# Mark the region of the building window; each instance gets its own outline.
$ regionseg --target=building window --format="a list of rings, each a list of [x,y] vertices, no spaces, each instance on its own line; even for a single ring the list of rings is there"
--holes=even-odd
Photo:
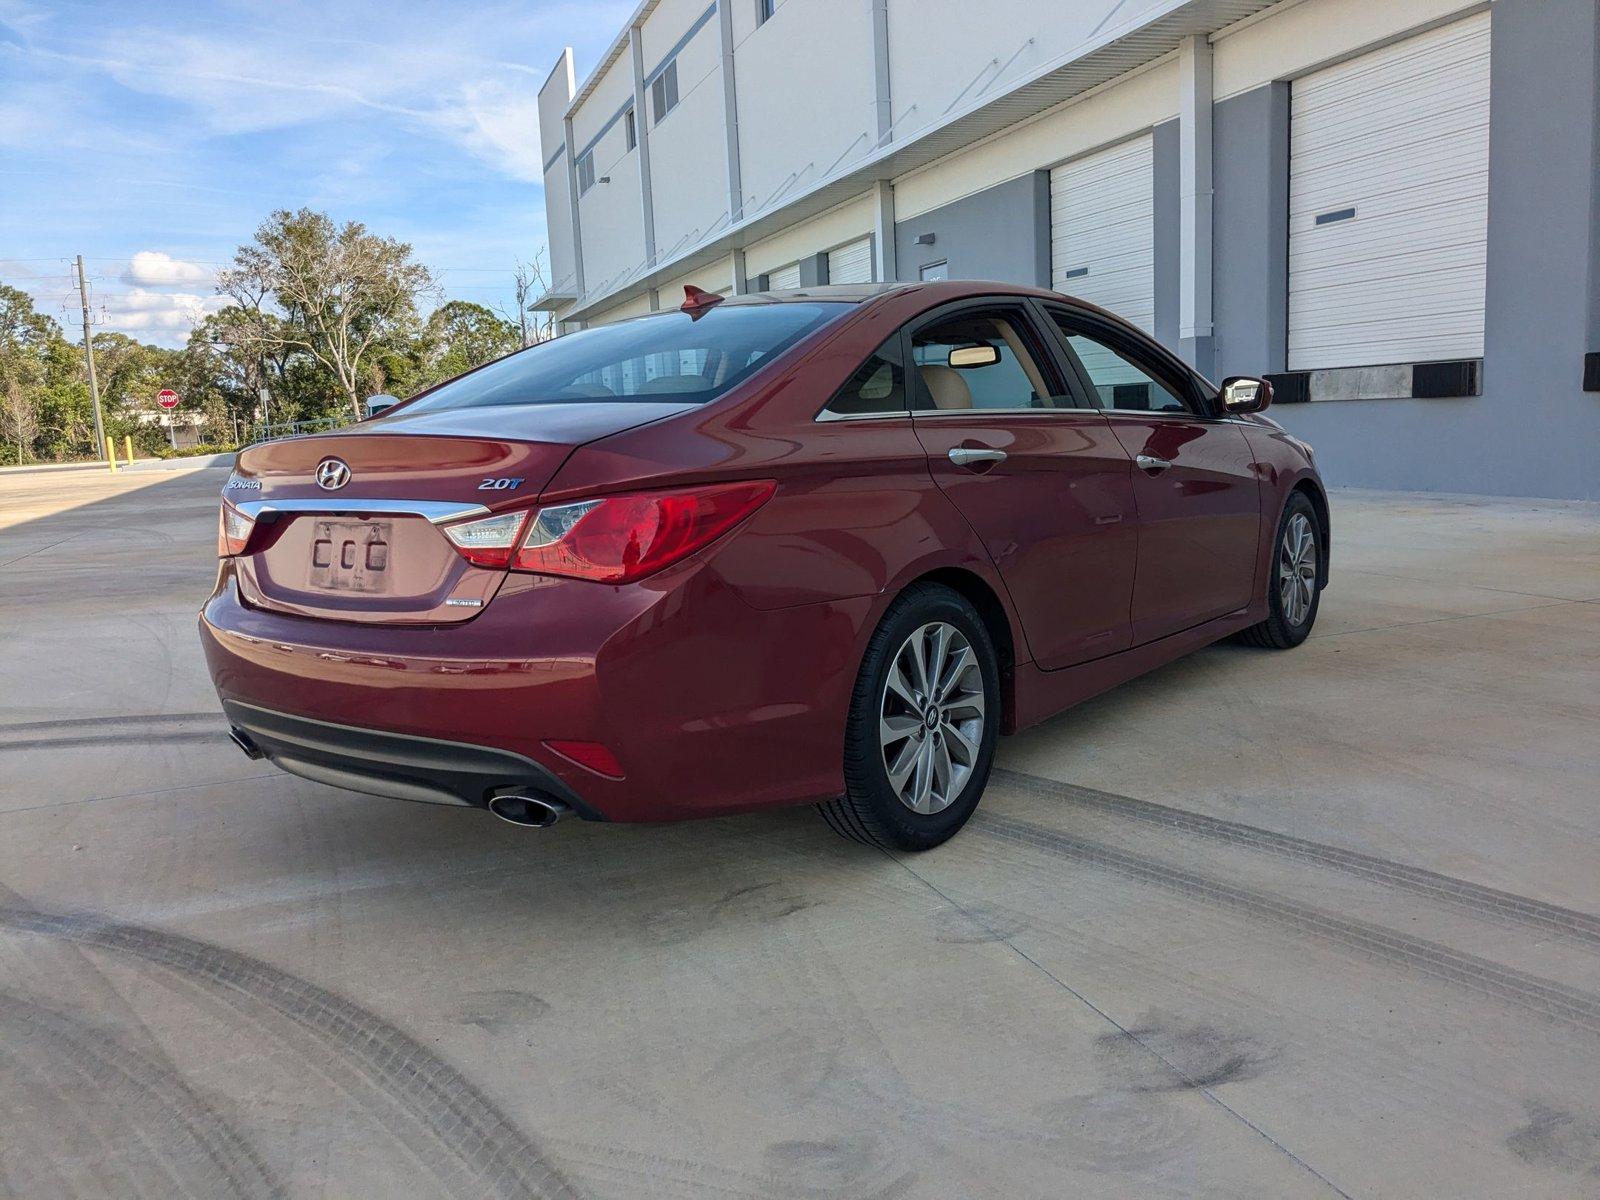
[[[577,176],[580,195],[587,192],[595,183],[595,174],[592,153],[586,153],[577,161]]]
[[[634,110],[630,109],[625,113],[624,120],[626,148],[631,151],[637,147],[637,130]]]
[[[776,5],[775,0],[756,0],[757,26],[763,24],[773,16]]]
[[[651,85],[654,122],[658,123],[677,105],[679,97],[676,64],[675,59],[661,71]]]

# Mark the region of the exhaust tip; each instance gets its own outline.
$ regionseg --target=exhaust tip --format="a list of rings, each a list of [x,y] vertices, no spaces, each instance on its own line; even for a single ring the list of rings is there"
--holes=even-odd
[[[264,753],[245,732],[236,726],[231,726],[229,732],[229,739],[251,760],[258,760],[264,758]]]
[[[515,825],[532,828],[547,828],[553,825],[570,811],[567,805],[559,801],[536,795],[508,794],[492,797],[488,805],[489,811],[502,820]]]

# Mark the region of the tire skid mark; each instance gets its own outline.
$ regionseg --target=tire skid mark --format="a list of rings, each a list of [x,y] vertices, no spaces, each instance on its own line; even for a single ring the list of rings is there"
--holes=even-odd
[[[12,1066],[28,1075],[22,1095],[25,1108],[19,1119],[5,1126],[6,1141],[0,1141],[0,1197],[75,1196],[90,1190],[72,1176],[91,1173],[71,1170],[75,1163],[64,1164],[55,1160],[41,1143],[40,1132],[58,1137],[78,1131],[70,1129],[71,1122],[54,1120],[50,1106],[75,1113],[79,1110],[62,1090],[58,1072],[47,1074],[30,1068],[21,1054],[5,1041],[0,1041],[0,1067]],[[107,1176],[111,1156],[104,1130],[90,1122],[81,1127],[85,1142],[92,1142],[95,1152],[91,1170],[96,1176]],[[42,1113],[46,1116],[33,1124],[44,1129],[29,1128],[28,1118]],[[17,1147],[27,1147],[21,1155],[13,1153]],[[101,1186],[100,1193],[110,1190]]]
[[[120,733],[62,738],[42,738],[6,742],[0,741],[0,754],[12,751],[40,749],[67,749],[103,745],[135,743],[158,746],[179,743],[214,742],[220,745],[226,742],[226,736],[218,730],[178,731],[166,733]]]
[[[307,981],[244,954],[184,936],[77,914],[55,914],[10,907],[0,909],[0,926],[129,956],[174,971],[179,977],[212,985],[226,993],[239,993],[268,1006],[297,1025],[327,1040],[444,1145],[474,1177],[485,1195],[576,1198],[579,1193],[520,1129],[468,1079],[405,1033],[359,1006]]]
[[[15,732],[122,725],[179,724],[197,721],[221,721],[224,715],[219,711],[202,712],[112,715],[5,724],[0,724],[0,737]]]
[[[1150,824],[1322,866],[1420,895],[1474,913],[1516,922],[1600,946],[1600,915],[1577,911],[1448,876],[1421,868],[1245,824],[1006,769],[994,770],[996,781],[1039,795]]]
[[[1600,997],[1428,941],[1361,921],[1347,919],[1307,905],[1218,881],[1155,859],[1015,819],[978,812],[973,823],[988,836],[1095,865],[1255,916],[1277,921],[1352,949],[1521,1007],[1591,1033],[1600,1034]]]
[[[123,1121],[142,1136],[147,1130],[160,1136],[155,1145],[146,1140],[153,1164],[158,1162],[180,1194],[207,1200],[211,1197],[276,1198],[286,1193],[252,1145],[203,1099],[168,1068],[135,1051],[104,1031],[14,994],[0,993],[0,1028],[20,1037],[10,1045],[21,1049],[37,1038],[49,1044],[49,1065],[54,1075],[64,1068],[77,1071],[96,1088],[96,1102],[114,1107]],[[74,1113],[78,1125],[95,1127],[100,1112]],[[186,1156],[175,1153],[175,1143],[186,1145],[192,1152]],[[193,1163],[192,1178],[185,1178],[184,1166]]]

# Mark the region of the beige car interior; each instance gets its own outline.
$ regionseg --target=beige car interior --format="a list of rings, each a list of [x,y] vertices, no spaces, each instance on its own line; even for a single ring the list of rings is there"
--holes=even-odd
[[[934,344],[940,343],[940,335],[968,340],[1003,340],[1028,379],[1036,397],[1050,397],[1051,392],[1020,335],[1007,320],[995,316],[952,322],[960,331],[935,330],[929,340]],[[963,376],[964,371],[941,363],[920,364],[919,372],[937,410],[970,410],[973,406],[971,390]]]

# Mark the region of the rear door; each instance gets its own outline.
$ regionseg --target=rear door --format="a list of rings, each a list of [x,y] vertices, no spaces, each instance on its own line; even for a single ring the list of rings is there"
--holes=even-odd
[[[1018,301],[978,301],[946,306],[908,327],[914,425],[935,480],[981,537],[1011,596],[1034,660],[1049,670],[1125,649],[1131,641],[1129,618],[1136,550],[1130,459],[1107,422],[1063,372],[1030,304]]]
[[[1134,464],[1132,478],[1138,516],[1137,569],[1132,598],[1132,643],[1144,644],[1247,606],[1252,596],[1260,520],[1259,484],[1254,458],[1240,424],[1215,410],[1215,401],[1188,370],[1145,337],[1085,310],[1051,304],[1044,306],[1065,345],[1070,364],[1098,397],[1110,428]]]

